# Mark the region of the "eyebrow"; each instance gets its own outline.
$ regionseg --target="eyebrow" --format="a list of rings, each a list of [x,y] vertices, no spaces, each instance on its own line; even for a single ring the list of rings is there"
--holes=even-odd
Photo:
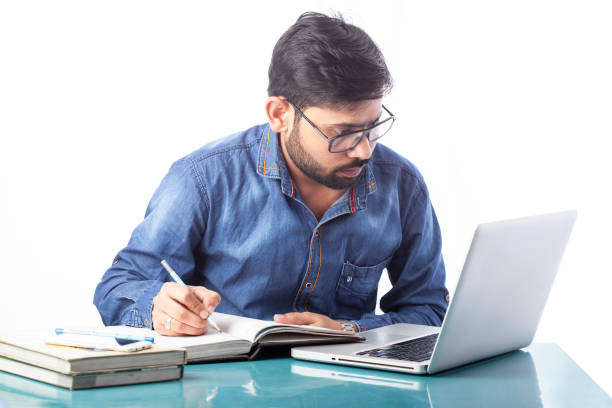
[[[370,126],[375,124],[379,121],[383,114],[382,109],[378,117],[373,121],[369,123],[364,124],[350,123],[342,122],[344,123],[338,123],[326,125],[328,126],[345,127],[358,128]]]

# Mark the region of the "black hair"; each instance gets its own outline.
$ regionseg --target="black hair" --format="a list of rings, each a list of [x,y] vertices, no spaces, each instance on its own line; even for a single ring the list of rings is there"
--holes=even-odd
[[[268,96],[283,96],[301,108],[312,106],[329,107],[338,106],[357,101],[381,98],[391,90],[392,80],[381,51],[365,31],[360,28],[345,22],[341,16],[331,17],[316,12],[306,12],[281,36],[274,48],[268,73],[269,77]]]

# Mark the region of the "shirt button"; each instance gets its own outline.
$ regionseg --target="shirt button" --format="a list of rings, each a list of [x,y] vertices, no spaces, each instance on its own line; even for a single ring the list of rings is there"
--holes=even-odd
[[[352,282],[352,277],[350,274],[348,277],[347,275],[346,282],[348,283]]]
[[[307,282],[309,283],[306,283],[306,288],[311,288],[312,287],[312,283],[311,282]]]
[[[147,326],[149,325],[149,323],[147,319],[144,320],[144,325]]]

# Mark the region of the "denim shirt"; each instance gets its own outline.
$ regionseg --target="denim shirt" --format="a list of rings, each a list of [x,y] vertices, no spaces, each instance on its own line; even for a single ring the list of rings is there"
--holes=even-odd
[[[266,123],[211,143],[174,163],[151,199],[143,221],[135,229],[127,246],[120,251],[96,288],[94,300],[105,325],[126,325],[151,328],[152,301],[164,283],[172,280],[159,261],[165,258],[188,285],[200,285],[219,293],[222,299],[215,311],[269,320],[277,313],[308,311],[355,322],[361,331],[400,322],[440,326],[448,303],[439,226],[422,176],[410,162],[379,143],[357,182],[318,220],[304,203],[290,176],[279,145],[279,137]],[[383,314],[375,315],[378,281],[386,268],[392,287],[382,298],[380,304]]]

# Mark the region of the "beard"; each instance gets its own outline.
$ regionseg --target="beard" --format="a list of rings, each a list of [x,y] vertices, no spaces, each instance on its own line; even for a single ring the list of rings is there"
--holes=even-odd
[[[327,172],[303,146],[300,140],[300,134],[295,125],[289,134],[286,146],[287,152],[290,158],[300,171],[313,180],[329,188],[337,190],[343,190],[355,184],[365,169],[365,166],[358,175],[351,178],[338,175],[337,173],[346,169],[363,166],[369,162],[369,160],[364,160],[356,159],[352,162]]]

